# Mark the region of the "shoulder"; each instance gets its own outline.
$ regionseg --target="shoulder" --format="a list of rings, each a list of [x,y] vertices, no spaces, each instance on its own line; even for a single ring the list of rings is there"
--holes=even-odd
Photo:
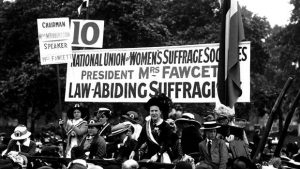
[[[227,145],[226,144],[226,142],[222,139],[215,139],[216,143],[221,144]]]

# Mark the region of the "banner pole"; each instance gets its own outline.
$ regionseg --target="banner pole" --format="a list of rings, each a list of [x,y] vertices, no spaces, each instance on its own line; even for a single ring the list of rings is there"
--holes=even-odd
[[[57,75],[57,79],[58,93],[58,107],[60,114],[61,112],[62,120],[63,118],[62,111],[62,107],[61,92],[61,88],[60,75],[59,68],[59,64],[56,64]],[[65,134],[63,126],[62,125],[60,126],[62,129],[62,135],[61,135],[63,142],[65,138]],[[64,143],[63,146],[63,155],[64,159],[66,157],[65,152],[66,147]]]

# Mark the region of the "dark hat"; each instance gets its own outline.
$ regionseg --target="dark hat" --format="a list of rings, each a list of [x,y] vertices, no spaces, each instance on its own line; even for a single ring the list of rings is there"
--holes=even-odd
[[[132,126],[133,125],[128,124],[120,123],[112,127],[112,131],[110,135],[110,136],[114,136],[120,134],[129,130]]]
[[[156,95],[150,98],[146,104],[144,106],[145,110],[149,111],[151,106],[158,106],[163,115],[163,116],[165,120],[168,116],[168,114],[172,105],[173,104],[171,99],[164,94],[162,93],[163,94]]]
[[[216,121],[207,121],[209,122],[205,122],[203,123],[203,127],[199,128],[204,130],[215,129],[222,127],[218,125]]]
[[[86,126],[91,127],[95,127],[100,128],[102,126],[99,122],[98,124],[95,120],[90,120],[88,125]]]
[[[135,124],[139,124],[140,122],[139,121],[139,117],[137,112],[133,111],[129,111],[125,114],[127,115],[122,115],[122,117],[126,119]]]
[[[81,117],[82,119],[86,119],[90,118],[88,117],[89,113],[88,115],[88,110],[89,109],[85,108],[79,104],[75,104],[74,107],[70,108],[67,113],[67,115],[69,119],[73,119],[74,117],[74,112],[75,110],[79,110],[81,113]]]
[[[95,117],[99,112],[101,117],[102,113],[103,114],[108,118],[110,118],[112,114],[112,111],[109,109],[104,107],[100,107],[97,111],[94,112]]]
[[[196,121],[195,118],[194,114],[190,113],[183,113],[181,118],[180,118],[176,120],[175,119],[175,123],[176,125],[184,123],[189,123],[194,125],[199,128],[201,127],[201,126],[200,122]]]

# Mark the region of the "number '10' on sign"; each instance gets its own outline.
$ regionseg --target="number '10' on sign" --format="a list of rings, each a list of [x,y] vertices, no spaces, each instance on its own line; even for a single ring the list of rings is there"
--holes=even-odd
[[[104,21],[100,20],[71,20],[71,30],[73,37],[72,46],[77,47],[83,47],[98,48],[102,48],[103,44],[104,23]]]

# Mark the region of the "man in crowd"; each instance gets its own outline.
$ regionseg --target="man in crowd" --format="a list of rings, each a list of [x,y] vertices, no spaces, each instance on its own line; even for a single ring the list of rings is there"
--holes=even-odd
[[[200,161],[200,165],[202,163],[210,165],[213,169],[226,169],[228,160],[228,151],[224,140],[216,138],[216,129],[221,127],[217,125],[216,121],[207,121],[209,122],[204,122],[204,126],[200,128],[204,130],[206,137],[203,141],[199,143]]]
[[[88,136],[85,137],[80,145],[80,147],[83,147],[83,150],[90,153],[87,154],[89,154],[88,158],[91,159],[103,159],[106,155],[106,144],[105,140],[100,134],[101,129],[102,125],[98,123],[97,123],[93,120],[92,119],[88,125]]]

